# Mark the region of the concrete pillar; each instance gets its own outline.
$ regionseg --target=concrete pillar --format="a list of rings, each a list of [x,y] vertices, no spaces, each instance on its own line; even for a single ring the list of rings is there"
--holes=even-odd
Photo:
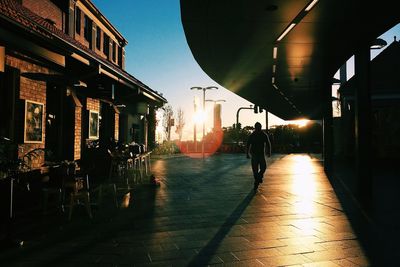
[[[323,148],[324,168],[325,172],[329,175],[332,171],[333,159],[333,126],[332,103],[332,95],[331,91],[332,91],[330,83],[326,83],[322,91],[323,91],[322,100],[323,98]]]
[[[195,121],[194,126],[194,138],[193,136],[194,142],[194,152],[197,152],[197,124]],[[194,112],[196,115],[197,109],[196,97],[194,100]]]
[[[356,79],[355,98],[355,158],[356,170],[357,196],[365,208],[370,208],[372,194],[371,155],[372,148],[371,141],[371,103],[370,64],[370,50],[369,46],[363,46],[355,55],[355,75]]]
[[[342,84],[346,82],[347,80],[347,66],[345,62],[340,68],[339,75],[340,73],[340,83]]]
[[[117,50],[118,56],[117,58],[118,64],[124,71],[125,69],[125,50],[124,45],[123,47],[121,43],[120,46],[116,46],[119,48]]]
[[[148,149],[151,150],[155,148],[156,140],[156,111],[155,107],[151,106],[149,107],[148,124]]]
[[[4,46],[0,46],[0,72],[3,72],[1,73],[5,72],[5,48]]]
[[[149,127],[148,119],[149,113],[149,108],[148,110],[144,116],[143,119],[143,143],[145,146],[147,150],[149,142],[148,141],[149,131],[148,127]]]
[[[97,25],[93,22],[92,21],[91,35],[90,37],[91,39],[89,43],[90,43],[90,50],[91,48],[94,52],[96,48],[96,41],[97,29]]]

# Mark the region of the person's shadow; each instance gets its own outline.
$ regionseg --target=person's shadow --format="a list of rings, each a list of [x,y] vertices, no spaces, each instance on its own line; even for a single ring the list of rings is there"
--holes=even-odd
[[[206,246],[202,248],[198,254],[188,263],[188,266],[203,266],[207,265],[214,255],[221,243],[230,231],[231,229],[240,218],[243,213],[246,209],[252,200],[255,194],[255,193],[252,189],[226,220],[212,239],[208,242]]]

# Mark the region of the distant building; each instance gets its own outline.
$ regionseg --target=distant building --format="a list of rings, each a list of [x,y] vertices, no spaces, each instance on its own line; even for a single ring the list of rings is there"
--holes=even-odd
[[[135,141],[151,146],[155,141],[155,110],[167,101],[163,96],[150,88],[125,71],[125,48],[127,41],[122,35],[103,15],[90,0],[0,0],[0,134],[18,145],[18,157],[35,148],[44,148],[52,153],[53,157],[62,160],[75,160],[80,158],[83,151],[91,140],[106,142],[112,139],[127,142]],[[34,161],[36,168],[44,163],[44,157]]]
[[[221,111],[221,104],[215,104],[214,107],[214,130],[221,130],[222,128]]]

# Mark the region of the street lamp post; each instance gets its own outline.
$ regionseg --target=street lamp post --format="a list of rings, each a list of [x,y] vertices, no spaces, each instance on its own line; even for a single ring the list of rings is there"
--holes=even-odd
[[[203,92],[203,112],[205,112],[205,94],[206,90],[217,89],[219,88],[215,86],[201,87],[196,86],[189,89],[194,90],[202,90]],[[203,124],[202,147],[202,154],[203,160],[205,157],[204,150],[205,132],[205,120],[203,120]]]
[[[209,99],[205,100],[207,102],[214,102],[215,105],[217,102],[226,102],[226,100],[222,99],[215,100]]]
[[[237,110],[236,117],[236,126],[238,129],[239,121],[239,114],[240,110],[245,109],[253,109],[252,105],[249,106],[251,107],[241,107]]]
[[[197,152],[197,131],[196,127],[197,122],[195,120],[194,125],[194,140],[193,138],[194,142],[194,152]],[[196,97],[194,100],[194,111],[196,115],[197,109]]]

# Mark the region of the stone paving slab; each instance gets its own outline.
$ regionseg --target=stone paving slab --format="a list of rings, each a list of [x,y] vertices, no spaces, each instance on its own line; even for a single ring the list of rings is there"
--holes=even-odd
[[[140,185],[121,193],[120,200],[125,199],[125,208],[115,209],[111,205],[95,208],[93,220],[88,219],[83,210],[75,214],[71,223],[62,218],[57,219],[46,217],[35,220],[37,232],[26,236],[26,243],[22,248],[0,251],[0,266],[207,266],[211,265],[220,266],[371,266],[370,260],[366,257],[358,238],[341,206],[329,181],[324,174],[320,156],[304,154],[276,155],[268,159],[268,168],[262,185],[254,192],[250,164],[243,154],[222,154],[203,159],[180,157],[152,160],[152,171],[161,181],[161,186]]]

